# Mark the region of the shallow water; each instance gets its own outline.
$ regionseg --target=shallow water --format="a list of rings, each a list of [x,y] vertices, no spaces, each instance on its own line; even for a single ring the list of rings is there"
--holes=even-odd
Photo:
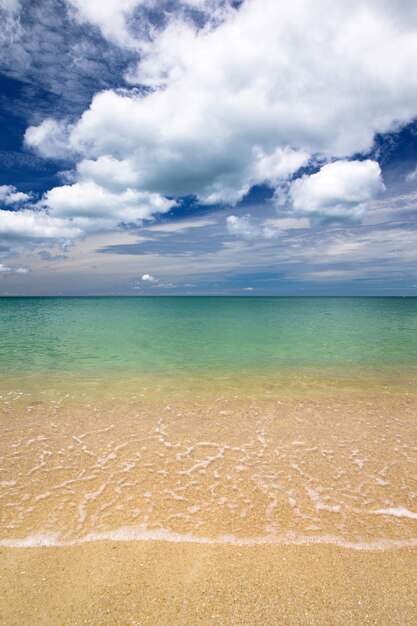
[[[305,387],[288,387],[270,378],[240,379],[241,386],[216,385],[213,379],[191,381],[187,378],[162,384],[161,377],[122,379],[110,387],[107,378],[78,384],[54,377],[41,387],[15,386],[14,391],[2,391],[3,415],[3,435],[0,447],[0,479],[2,522],[1,545],[51,545],[106,538],[261,543],[267,541],[293,543],[309,541],[377,548],[415,544],[417,537],[416,476],[417,454],[417,397],[414,384],[399,386],[345,387],[325,385],[324,380],[304,379]]]
[[[337,369],[343,375],[344,369],[355,367],[417,367],[417,298],[206,298],[171,298],[0,298],[0,372],[111,372],[119,371],[137,373],[155,372],[159,373],[216,371],[226,373],[250,369]]]
[[[417,544],[417,332],[417,299],[189,299],[65,298],[0,300],[0,403],[1,413],[0,470],[1,546],[54,545],[107,538],[240,543],[282,543],[325,542],[373,549]]]

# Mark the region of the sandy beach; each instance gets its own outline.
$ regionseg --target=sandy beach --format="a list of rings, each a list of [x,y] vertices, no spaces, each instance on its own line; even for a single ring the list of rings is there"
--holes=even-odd
[[[417,72],[417,0],[0,0],[0,626],[417,626]]]
[[[349,624],[411,625],[417,622],[417,549],[398,549],[382,551],[363,551],[323,545],[297,546],[221,546],[151,541],[147,542],[100,542],[62,548],[0,549],[1,600],[0,621],[4,625],[39,624],[153,625],[218,624],[231,625],[320,624]]]
[[[294,390],[281,379],[261,378],[250,387],[230,382],[179,388],[176,379],[157,389],[148,380],[114,383],[67,383],[52,378],[47,388],[25,387],[3,396],[6,424],[2,444],[2,537],[0,543],[1,593],[1,624],[230,624],[243,625],[292,624],[414,624],[417,620],[416,586],[417,557],[414,491],[416,397],[410,380],[389,386],[306,379],[304,387],[298,379]]]

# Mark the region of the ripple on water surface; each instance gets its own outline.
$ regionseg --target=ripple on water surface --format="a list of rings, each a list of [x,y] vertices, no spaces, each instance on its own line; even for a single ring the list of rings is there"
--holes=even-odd
[[[136,388],[112,394],[96,386],[94,394],[73,394],[53,388],[41,391],[6,391],[2,392],[3,436],[0,445],[0,483],[3,545],[46,545],[98,539],[158,539],[181,541],[262,543],[267,542],[336,542],[357,547],[379,548],[413,544],[417,540],[416,471],[417,456],[416,439],[417,398],[411,393],[330,394],[302,399],[277,393],[231,393],[199,395],[149,393],[149,387],[137,383]]]

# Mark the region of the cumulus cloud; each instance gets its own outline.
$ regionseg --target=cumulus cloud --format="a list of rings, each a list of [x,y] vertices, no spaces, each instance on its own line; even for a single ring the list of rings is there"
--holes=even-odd
[[[303,213],[313,218],[326,221],[339,220],[357,220],[361,218],[365,211],[369,202],[386,189],[382,181],[379,163],[370,160],[360,161],[347,161],[343,160],[324,165],[317,174],[305,175],[291,183],[289,197],[295,210],[299,213]]]
[[[240,216],[231,215],[226,218],[227,229],[230,234],[247,240],[262,239],[270,240],[279,236],[280,230],[272,226],[261,224],[252,219],[250,215],[243,216],[239,217]]]
[[[27,146],[36,150],[42,156],[47,158],[62,159],[72,154],[68,140],[69,126],[64,122],[48,118],[39,125],[29,127],[25,133],[24,140]]]
[[[77,164],[76,175],[81,180],[92,180],[109,188],[120,189],[126,186],[170,196],[198,195],[200,201],[208,204],[220,202],[235,204],[256,184],[266,182],[274,183],[277,179],[291,175],[308,161],[308,152],[287,147],[273,149],[252,145],[244,135],[244,129],[239,130],[239,137],[228,136],[229,131],[216,123],[212,126],[209,118],[190,120],[180,103],[171,103],[165,99],[164,92],[156,92],[147,98],[108,91],[95,96],[91,106],[75,126],[68,128],[68,145],[62,152],[63,157],[70,151],[86,156]],[[48,120],[38,127],[29,129],[26,134],[26,142],[46,156],[57,151],[56,131],[51,135],[48,130],[51,122]],[[149,107],[154,108],[152,115]]]
[[[79,21],[91,23],[99,28],[103,36],[108,39],[121,46],[134,46],[134,40],[128,31],[127,24],[127,18],[136,6],[146,3],[146,0],[106,0],[106,3],[99,0],[68,0],[69,4],[76,10],[74,15]]]
[[[114,227],[121,223],[140,223],[144,220],[152,218],[155,214],[167,212],[177,203],[173,200],[169,200],[155,193],[143,192],[128,188],[119,193],[114,193],[91,181],[85,181],[53,188],[46,193],[42,202],[52,217],[69,218],[74,222],[84,220],[86,224],[90,221],[92,230],[100,230]]]
[[[201,21],[216,24],[224,18],[225,11],[231,7],[233,3],[228,0],[176,0],[175,4],[167,0],[108,0],[104,3],[99,0],[67,0],[68,4],[75,9],[74,17],[82,22],[86,22],[95,26],[99,29],[103,37],[124,48],[143,48],[156,32],[163,29],[167,19],[171,14],[191,21],[194,17],[201,25]],[[154,19],[156,14],[159,19]]]
[[[90,107],[75,124],[68,127],[68,147],[79,155],[78,180],[88,179],[114,187],[128,184],[138,190],[172,196],[195,194],[202,203],[237,203],[253,185],[267,183],[275,187],[280,179],[293,175],[313,154],[341,158],[369,150],[376,132],[382,133],[409,121],[417,114],[417,78],[407,69],[413,64],[417,42],[417,19],[414,11],[404,20],[393,11],[393,2],[372,0],[334,3],[329,0],[296,0],[290,3],[279,3],[274,0],[246,0],[238,10],[229,10],[216,27],[198,27],[181,13],[171,14],[170,20],[143,47],[136,72],[130,72],[130,80],[151,90],[104,91],[95,96]],[[104,13],[96,10],[96,1],[82,2],[72,0],[86,19],[104,20],[118,28],[127,14],[147,2],[109,2]],[[27,141],[42,153],[58,153],[62,129],[47,122],[28,130]]]
[[[137,226],[144,220],[151,220],[155,215],[167,212],[176,203],[157,194],[136,191],[128,189],[121,193],[112,193],[92,182],[84,182],[54,188],[47,192],[37,204],[27,204],[20,210],[0,210],[0,242],[3,253],[9,249],[14,252],[21,247],[31,247],[39,245],[59,245],[64,249],[74,240],[95,233],[115,230],[124,225]],[[26,194],[18,193],[14,187],[2,186],[0,190],[4,197],[3,204],[15,204],[31,198]]]
[[[273,0],[246,0],[242,4],[219,0],[183,0],[177,3],[149,0],[107,0],[105,8],[95,0],[68,0],[76,20],[96,25],[104,37],[121,46],[134,46],[140,60],[128,73],[131,88],[107,89],[97,94],[78,120],[47,119],[26,131],[26,144],[45,157],[75,159],[72,183],[48,191],[32,218],[52,231],[61,219],[64,231],[82,234],[148,219],[173,207],[175,197],[195,195],[201,203],[237,205],[253,186],[265,183],[277,191],[286,180],[288,196],[295,213],[316,221],[359,220],[369,201],[384,189],[378,164],[372,161],[349,161],[353,154],[369,152],[376,134],[399,128],[417,115],[417,77],[409,68],[413,66],[417,44],[417,11],[411,2],[404,12],[398,12],[395,0],[358,0],[335,2],[328,0],[294,0],[288,4]],[[273,239],[281,232],[276,227],[245,217],[228,216],[227,227],[230,233],[245,239]],[[318,159],[326,163],[318,173],[294,181],[299,169]],[[23,215],[21,221],[22,229],[29,216]]]
[[[41,210],[25,209],[18,211],[10,211],[0,210],[0,240],[4,242],[22,242],[27,241],[32,242],[53,241],[71,239],[81,236],[83,232],[79,225],[65,219],[50,216],[47,212]]]
[[[156,282],[156,278],[153,276],[149,274],[143,274],[141,278],[143,282]]]
[[[0,205],[2,204],[8,206],[19,205],[27,202],[31,199],[31,195],[21,192],[17,191],[16,187],[9,185],[0,185]]]

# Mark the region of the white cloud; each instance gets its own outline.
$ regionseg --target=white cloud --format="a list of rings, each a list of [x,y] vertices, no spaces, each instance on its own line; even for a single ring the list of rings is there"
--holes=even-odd
[[[12,45],[15,39],[19,37],[21,33],[21,27],[19,18],[20,4],[20,0],[3,0],[0,4],[0,18],[1,22],[0,33],[0,60],[2,60],[3,55],[7,54],[7,48]]]
[[[0,263],[0,275],[3,274],[25,274],[31,271],[27,268],[20,266],[8,266]]]
[[[256,221],[252,219],[250,215],[239,217],[240,216],[231,215],[226,218],[226,222],[228,231],[231,234],[247,240],[258,239],[264,239],[268,240],[273,239],[279,236],[280,232],[276,227],[257,223]]]
[[[417,77],[407,69],[413,65],[417,44],[416,11],[410,11],[407,20],[393,10],[394,2],[361,1],[341,2],[296,0],[288,4],[271,0],[246,0],[237,11],[228,11],[218,26],[198,28],[180,12],[144,46],[135,77],[131,72],[130,80],[153,87],[150,92],[106,91],[95,96],[90,107],[69,131],[68,146],[81,154],[77,174],[79,181],[87,178],[107,187],[128,185],[138,190],[172,196],[195,194],[205,203],[223,202],[233,204],[243,197],[252,185],[267,182],[275,187],[281,178],[292,174],[313,154],[342,158],[370,149],[375,132],[383,132],[413,119],[417,112]],[[84,3],[73,0],[91,20],[105,19],[117,25],[114,10],[120,18],[138,4],[128,0],[124,3],[109,2],[105,12],[99,18],[95,0]],[[52,138],[59,130],[42,125],[37,131],[28,130],[28,141],[41,152],[51,151]]]
[[[127,24],[127,17],[135,7],[142,4],[146,4],[146,0],[107,0],[104,2],[101,0],[68,0],[69,4],[76,10],[75,17],[82,22],[88,22],[98,27],[104,37],[117,44],[123,47],[130,47],[136,45],[132,36],[128,31]]]
[[[193,219],[188,219],[177,221],[172,221],[160,224],[150,225],[152,226],[147,227],[147,230],[152,232],[173,233],[183,233],[191,229],[202,228],[213,225],[217,222],[213,219],[207,218],[197,218]]]
[[[17,191],[16,187],[9,185],[0,185],[0,204],[5,204],[3,205],[10,206],[17,205],[28,202],[32,197],[28,194]]]
[[[149,274],[143,274],[141,279],[145,282],[156,282],[156,278],[153,276]]]
[[[386,189],[382,181],[380,166],[377,162],[369,160],[363,161],[337,161],[323,166],[316,174],[306,175],[292,182],[288,193],[294,209],[298,212],[320,220],[356,220],[361,218],[369,202]]]
[[[89,179],[113,189],[121,189],[127,185],[138,189],[174,196],[196,194],[205,203],[225,202],[234,204],[244,196],[252,185],[268,181],[272,183],[279,178],[291,175],[309,159],[306,151],[287,148],[275,148],[267,151],[259,146],[253,146],[239,129],[239,137],[228,136],[229,130],[216,123],[211,127],[209,118],[192,120],[183,109],[182,105],[169,102],[162,92],[154,92],[148,99],[107,91],[96,96],[89,110],[82,117],[69,134],[69,145],[72,150],[88,156],[80,161],[77,167],[77,175],[80,180]],[[44,147],[41,143],[36,145],[42,153]]]
[[[143,220],[151,220],[154,215],[167,212],[176,203],[156,194],[135,191],[128,189],[118,194],[109,191],[92,182],[84,182],[54,188],[47,192],[37,204],[26,204],[22,210],[0,210],[0,242],[3,252],[9,247],[13,253],[20,247],[42,245],[59,245],[63,248],[68,247],[69,243],[88,234],[116,230],[123,224],[139,226]],[[27,200],[30,196],[16,192],[15,188],[3,186],[0,190],[4,197],[3,201],[6,205]]]
[[[114,227],[121,223],[139,223],[143,220],[152,218],[156,214],[166,212],[176,204],[174,200],[169,200],[155,193],[142,192],[131,189],[127,189],[119,193],[114,193],[102,187],[91,181],[85,181],[53,188],[45,194],[42,204],[47,207],[50,215],[54,217],[90,220],[92,229],[99,230]]]
[[[70,128],[62,121],[58,121],[48,118],[39,125],[30,127],[26,130],[24,138],[26,145],[38,151],[43,157],[50,158],[66,158],[71,152],[68,140],[68,136]]]
[[[1,9],[6,13],[13,14],[17,13],[20,8],[20,1],[18,0],[2,0]]]
[[[179,234],[180,249],[187,254],[178,254],[178,245],[172,248],[158,245],[142,250],[136,235],[128,231],[103,233],[78,242],[69,253],[70,259],[59,263],[48,263],[48,269],[44,272],[45,262],[40,260],[37,265],[32,260],[39,257],[32,253],[6,264],[18,263],[31,266],[34,273],[20,276],[19,283],[24,283],[20,293],[37,293],[41,289],[50,294],[62,289],[63,293],[116,293],[140,286],[139,292],[150,293],[161,288],[159,284],[176,283],[178,289],[208,290],[207,285],[231,280],[230,284],[235,291],[237,277],[242,287],[247,285],[263,292],[268,282],[258,278],[255,285],[246,276],[266,273],[280,278],[290,290],[295,283],[315,280],[305,274],[311,272],[351,270],[355,275],[322,276],[328,286],[333,282],[349,282],[353,279],[377,280],[379,285],[400,285],[405,280],[415,285],[417,276],[417,230],[410,225],[398,223],[396,227],[389,224],[372,225],[336,223],[325,229],[286,229],[276,240],[240,240],[231,238],[225,242],[222,233],[209,227],[206,231],[194,230],[190,239]],[[126,245],[125,252],[131,250],[132,254],[109,253],[109,247]],[[143,282],[140,277],[146,272],[157,278],[159,282]],[[368,283],[356,283],[358,289],[367,289]],[[207,249],[198,242],[213,242]],[[192,240],[192,249],[186,249]],[[318,274],[315,282],[321,282]]]
[[[325,281],[336,282],[346,280],[351,280],[359,277],[363,274],[360,269],[352,270],[338,269],[340,270],[329,269],[331,270],[322,270],[310,272],[305,272],[300,274],[299,278],[303,280],[316,281],[321,282]]]
[[[308,162],[310,156],[308,152],[303,150],[295,150],[289,147],[277,148],[271,153],[266,153],[258,147],[255,147],[253,151],[254,157],[254,166],[255,180],[268,183],[272,187],[276,186],[280,180],[284,179],[291,175]]]
[[[42,241],[68,239],[76,238],[83,234],[82,229],[76,224],[61,218],[52,217],[46,212],[41,210],[37,211],[30,209],[25,209],[20,211],[8,211],[0,210],[0,240],[13,242],[26,240],[31,241]]]
[[[103,2],[99,0],[67,0],[68,4],[75,10],[74,17],[81,22],[86,22],[98,27],[103,37],[124,48],[131,48],[135,49],[145,47],[158,28],[155,22],[149,23],[143,9],[149,8],[155,13],[162,12],[161,24],[159,28],[163,28],[164,20],[173,10],[172,3],[155,0],[107,0]],[[174,14],[186,17],[191,21],[191,16],[185,12],[188,7],[198,10],[200,21],[204,15],[204,22],[215,24],[222,20],[230,5],[229,0],[176,0]],[[135,21],[134,13],[138,14]]]
[[[272,0],[245,0],[237,11],[223,0],[188,0],[176,3],[158,3],[153,0],[108,0],[105,5],[97,0],[68,0],[78,20],[97,25],[104,37],[123,46],[133,46],[140,54],[139,64],[128,73],[132,85],[147,85],[149,89],[107,90],[97,94],[77,122],[48,119],[26,131],[26,143],[42,155],[55,158],[71,156],[77,163],[72,174],[74,183],[51,189],[31,213],[26,207],[13,218],[0,214],[0,231],[33,240],[48,239],[61,228],[63,238],[80,237],[88,233],[117,228],[120,223],[137,223],[169,210],[175,202],[166,198],[194,194],[203,203],[237,204],[253,185],[266,183],[277,190],[311,159],[338,160],[322,167],[319,172],[289,184],[289,197],[300,220],[360,219],[371,199],[384,189],[378,164],[372,161],[348,162],[350,155],[370,149],[375,134],[396,128],[417,116],[417,76],[408,69],[413,66],[417,47],[417,9],[412,2],[401,12],[395,0],[357,0],[336,2],[329,0],[292,0],[289,4]],[[245,239],[275,240],[282,230],[276,225],[230,214],[226,224],[230,233]],[[149,7],[165,13],[160,27],[141,24]],[[201,28],[186,12],[187,5],[202,11]]]

